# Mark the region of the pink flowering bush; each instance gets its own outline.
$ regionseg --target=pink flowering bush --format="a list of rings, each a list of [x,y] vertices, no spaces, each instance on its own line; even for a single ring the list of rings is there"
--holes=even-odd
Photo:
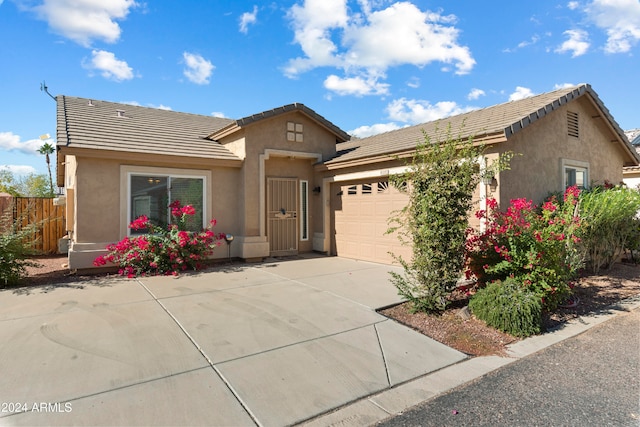
[[[109,264],[114,264],[120,267],[119,274],[134,277],[142,275],[177,275],[179,271],[196,270],[202,267],[202,262],[211,254],[224,237],[224,233],[216,234],[211,229],[217,224],[215,219],[211,221],[206,228],[198,232],[186,231],[187,216],[195,215],[195,210],[191,205],[181,206],[180,201],[174,201],[170,206],[172,221],[166,228],[155,225],[144,215],[131,222],[129,226],[132,230],[146,231],[146,233],[132,237],[127,237],[115,244],[107,245],[107,255],[97,257],[94,261],[94,265],[99,267]]]
[[[514,199],[505,212],[498,211],[496,201],[491,199],[487,201],[488,211],[478,211],[477,216],[486,221],[486,229],[482,233],[470,230],[465,247],[468,261],[467,277],[475,276],[481,285],[510,278],[536,295],[540,300],[544,309],[553,310],[570,295],[573,281],[584,264],[580,244],[580,234],[582,226],[577,210],[580,189],[570,186],[566,191],[562,201],[553,196],[540,207],[535,206],[531,201],[524,199]]]

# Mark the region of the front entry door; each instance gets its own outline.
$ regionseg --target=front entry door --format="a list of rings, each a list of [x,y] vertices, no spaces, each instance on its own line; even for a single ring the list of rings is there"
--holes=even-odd
[[[267,212],[268,228],[267,233],[270,246],[270,255],[274,256],[293,255],[298,253],[298,240],[297,209],[298,205],[297,196],[297,179],[293,178],[267,178]]]

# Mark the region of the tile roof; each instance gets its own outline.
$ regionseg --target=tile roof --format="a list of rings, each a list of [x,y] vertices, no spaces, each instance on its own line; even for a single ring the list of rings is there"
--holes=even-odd
[[[561,89],[516,101],[509,102],[430,122],[412,126],[344,143],[338,144],[336,157],[325,162],[327,165],[378,156],[384,156],[413,150],[419,142],[424,142],[423,132],[430,136],[434,142],[439,136],[446,137],[446,130],[450,124],[452,136],[465,138],[473,135],[475,141],[500,142],[564,104],[585,94],[589,93],[611,124],[614,130],[626,145],[624,134],[590,85],[580,85]],[[631,147],[627,147],[631,151]]]
[[[347,141],[352,137],[322,116],[310,108],[301,103],[293,103],[258,113],[236,120],[227,126],[212,133],[208,137],[214,140],[226,135],[230,134],[244,127],[265,119],[277,116],[281,114],[296,111],[300,111],[334,134],[340,142]]]
[[[66,147],[136,153],[147,153],[226,160],[241,160],[221,144],[204,138],[212,132],[234,122],[233,120],[117,103],[61,95],[57,97],[57,147],[62,148]]]

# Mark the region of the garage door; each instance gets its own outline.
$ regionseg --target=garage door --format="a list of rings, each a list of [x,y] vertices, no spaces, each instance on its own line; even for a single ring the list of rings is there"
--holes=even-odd
[[[394,211],[402,209],[408,201],[408,195],[399,192],[386,181],[376,181],[372,182],[344,183],[334,184],[332,206],[334,214],[334,250],[336,255],[344,257],[390,264],[395,262],[389,252],[402,256],[408,260],[411,253],[410,248],[401,245],[396,234],[389,235],[385,234],[389,226],[388,220]]]

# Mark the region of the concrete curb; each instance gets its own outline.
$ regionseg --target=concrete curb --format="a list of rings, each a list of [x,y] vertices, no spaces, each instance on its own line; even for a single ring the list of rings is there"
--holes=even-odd
[[[455,388],[477,379],[500,368],[567,339],[578,335],[624,312],[628,312],[640,307],[640,295],[607,307],[593,314],[572,319],[558,328],[541,335],[528,338],[508,346],[508,357],[490,356],[477,357],[465,360],[432,373],[360,400],[331,412],[314,418],[298,425],[308,427],[331,426],[369,426],[390,417],[401,414],[408,409],[423,402],[434,398]]]

